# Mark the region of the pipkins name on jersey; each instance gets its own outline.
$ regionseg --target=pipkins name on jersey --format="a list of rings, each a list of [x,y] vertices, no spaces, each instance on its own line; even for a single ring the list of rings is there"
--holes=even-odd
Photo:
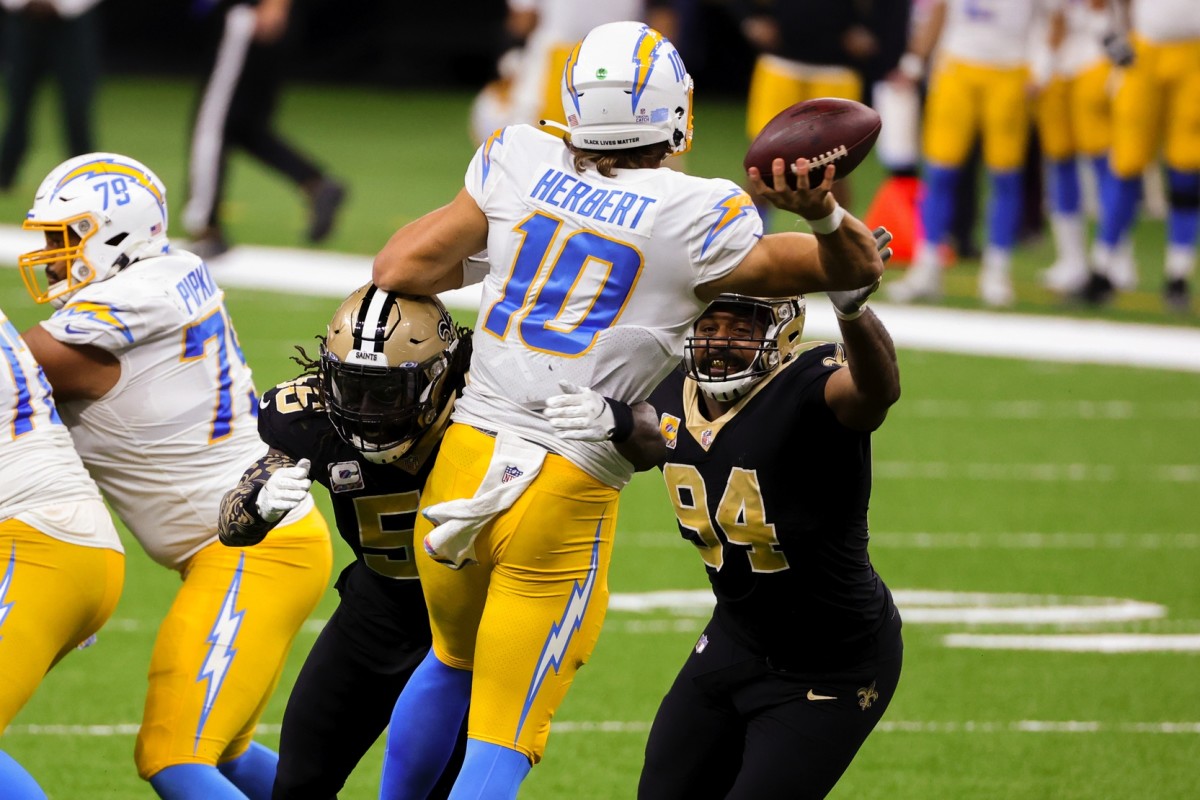
[[[594,186],[547,164],[536,177],[528,193],[535,205],[552,207],[603,223],[620,227],[648,236],[653,226],[658,199],[619,189],[610,189]]]
[[[206,265],[202,261],[198,266],[189,272],[184,278],[177,282],[175,288],[190,313],[194,313],[204,305],[208,299],[214,295],[217,289]]]

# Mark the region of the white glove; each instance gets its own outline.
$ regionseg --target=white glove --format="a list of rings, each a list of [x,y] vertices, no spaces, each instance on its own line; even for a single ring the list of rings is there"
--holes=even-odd
[[[605,397],[588,388],[578,386],[568,381],[559,381],[563,394],[548,397],[543,413],[560,437],[565,439],[585,441],[606,441],[611,439],[616,426],[616,420],[612,409]]]
[[[308,477],[310,460],[305,458],[299,460],[295,465],[275,471],[259,491],[255,501],[255,507],[258,514],[264,521],[274,523],[300,504],[308,495],[312,482]]]

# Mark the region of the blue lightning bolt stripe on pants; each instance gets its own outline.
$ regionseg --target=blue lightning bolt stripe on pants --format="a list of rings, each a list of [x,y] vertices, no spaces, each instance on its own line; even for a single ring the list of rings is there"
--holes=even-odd
[[[589,657],[600,634],[608,599],[607,575],[615,529],[618,491],[596,480],[560,456],[550,454],[536,478],[512,507],[485,527],[474,544],[481,564],[454,571],[432,560],[418,547],[417,562],[430,612],[434,651],[443,664],[459,669],[473,669],[469,723],[469,738],[521,751],[535,764],[543,755],[552,717],[580,667]],[[473,494],[489,466],[494,439],[465,425],[450,427],[422,499],[423,506]],[[423,517],[418,519],[415,537],[419,542],[432,526]]]
[[[261,544],[247,548],[228,548],[216,541],[201,550],[184,564],[182,585],[159,631],[151,660],[147,703],[134,752],[139,774],[146,780],[170,766],[186,764],[220,766],[246,753],[258,721],[276,685],[292,641],[327,587],[333,559],[327,525],[316,508],[298,522],[273,530]]]

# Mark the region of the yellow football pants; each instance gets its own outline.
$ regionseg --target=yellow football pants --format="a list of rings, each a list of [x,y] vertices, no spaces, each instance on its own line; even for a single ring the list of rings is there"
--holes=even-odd
[[[468,732],[472,738],[519,750],[537,764],[544,752],[551,719],[579,669],[589,658],[602,628],[608,597],[607,576],[616,521],[618,493],[558,455],[547,455],[541,471],[513,506],[485,526],[474,543],[479,562],[456,571],[432,560],[418,545],[417,562],[430,614],[434,652],[446,666],[474,670]],[[495,439],[468,426],[456,423],[449,428],[422,498],[422,506],[473,495],[487,471]],[[421,542],[433,526],[419,514],[414,539]]]
[[[1180,171],[1200,171],[1200,39],[1158,44],[1136,40],[1134,64],[1120,72],[1113,104],[1113,138],[1111,165],[1113,173],[1119,177],[1130,178],[1141,174],[1158,155],[1160,150],[1167,166]]]
[[[1109,82],[1112,72],[1109,63],[1103,60],[1068,78],[1055,78],[1045,86],[1037,101],[1037,123],[1042,150],[1049,159],[1059,161],[1079,156],[1095,157],[1105,154],[1111,145],[1111,105]]]
[[[935,166],[953,168],[963,166],[977,135],[982,134],[984,162],[989,169],[999,172],[1009,172],[1020,168],[1024,163],[1030,123],[1030,111],[1027,96],[1028,71],[1024,68],[996,68],[946,59],[939,64],[932,77],[924,115],[923,147],[926,160]]]
[[[301,521],[271,531],[258,546],[234,549],[215,542],[195,554],[181,569],[183,584],[157,634],[149,671],[149,687],[142,725],[135,744],[135,759],[139,774],[146,780],[168,766],[183,764],[218,765],[242,755],[249,746],[255,727],[277,683],[293,639],[327,588],[333,562],[328,526],[315,506]]]
[[[795,103],[822,97],[834,97],[861,101],[862,91],[861,81],[856,72],[847,67],[804,64],[769,55],[758,56],[751,78],[747,104],[747,134],[752,140],[774,116]]]
[[[63,542],[13,518],[0,522],[0,734],[30,698],[48,671],[61,659],[103,626],[117,605],[124,581],[124,554],[111,549]]]

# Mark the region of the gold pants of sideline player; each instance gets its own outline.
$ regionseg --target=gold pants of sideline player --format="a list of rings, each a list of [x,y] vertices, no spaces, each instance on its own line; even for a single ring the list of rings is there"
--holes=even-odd
[[[1112,172],[1123,179],[1139,175],[1161,151],[1167,166],[1180,171],[1200,171],[1200,40],[1155,44],[1138,39],[1135,43],[1135,59],[1132,65],[1120,73],[1113,103],[1113,142],[1111,160]]]
[[[747,105],[747,135],[752,140],[774,116],[795,103],[822,97],[835,97],[859,101],[862,94],[861,80],[851,68],[839,66],[805,64],[769,55],[761,55],[756,61],[750,84]]]
[[[1079,155],[1090,157],[1101,156],[1108,152],[1112,138],[1110,86],[1111,69],[1107,61],[1101,61],[1068,78],[1057,77],[1051,80],[1042,91],[1037,101],[1037,124],[1043,153],[1051,160],[1060,161]]]
[[[973,64],[947,58],[940,62],[932,75],[924,116],[923,147],[926,160],[939,167],[958,167],[964,164],[977,135],[982,134],[983,160],[989,169],[999,172],[1015,171],[1024,164],[1030,124],[1030,105],[1027,98],[1028,71],[1025,67],[1005,68]]]

